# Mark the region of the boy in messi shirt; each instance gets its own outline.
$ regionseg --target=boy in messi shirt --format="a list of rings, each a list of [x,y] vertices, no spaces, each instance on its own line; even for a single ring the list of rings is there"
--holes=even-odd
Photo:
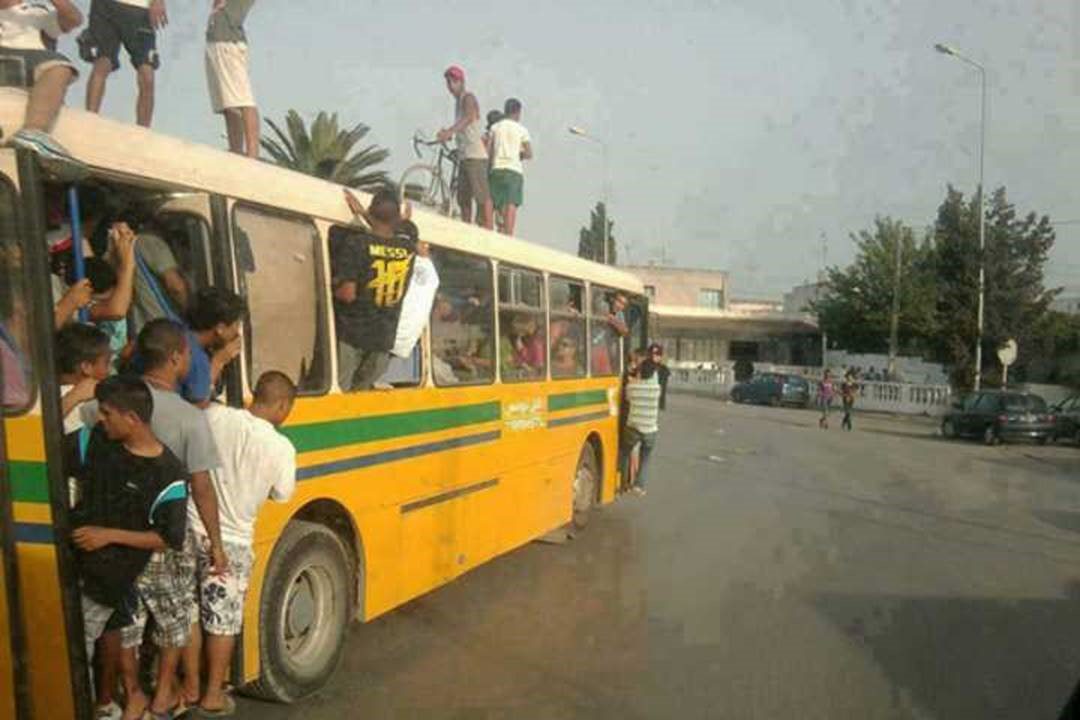
[[[117,375],[98,384],[95,390],[100,421],[91,436],[82,465],[78,471],[81,498],[72,515],[81,588],[87,657],[91,658],[95,642],[101,636],[114,612],[126,611],[154,551],[182,548],[186,531],[187,472],[180,460],[154,436],[150,426],[154,403],[148,386],[138,378]],[[124,676],[127,705],[125,717],[141,717],[150,703],[138,684],[136,676]],[[177,622],[187,630],[188,614],[181,610],[174,619],[163,613],[155,613],[155,620],[166,629]],[[180,588],[160,588],[161,593],[178,593]]]

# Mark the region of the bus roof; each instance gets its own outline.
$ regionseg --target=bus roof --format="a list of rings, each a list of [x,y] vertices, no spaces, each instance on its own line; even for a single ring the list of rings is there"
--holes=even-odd
[[[341,186],[265,162],[252,160],[242,156],[72,108],[62,110],[53,134],[77,159],[108,174],[158,181],[170,186],[222,195],[342,224],[353,221],[343,201]],[[413,217],[424,239],[434,244],[587,280],[641,294],[644,288],[635,275],[563,252],[450,219],[416,206]],[[27,92],[13,88],[0,88],[0,127],[8,138],[21,126],[25,110]]]

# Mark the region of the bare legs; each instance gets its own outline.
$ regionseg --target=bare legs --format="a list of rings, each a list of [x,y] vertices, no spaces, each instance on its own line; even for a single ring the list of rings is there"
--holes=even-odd
[[[205,710],[219,710],[225,707],[227,702],[224,688],[235,643],[235,636],[227,636],[207,634],[206,639],[207,671],[207,684],[205,693],[200,704]]]
[[[107,58],[100,58],[94,61],[89,79],[87,84],[86,109],[93,113],[99,113],[101,108],[108,76],[112,70],[111,60]]]
[[[224,112],[230,151],[239,154],[244,154],[255,159],[259,156],[260,140],[259,113],[256,107],[243,107],[241,108],[227,108]]]
[[[136,69],[138,94],[136,105],[136,122],[142,127],[150,127],[154,111],[155,97],[155,70],[151,65],[145,64]],[[104,96],[108,76],[113,70],[110,58],[100,58],[94,61],[87,87],[86,106],[87,110],[94,113],[100,112]]]
[[[51,130],[64,100],[68,86],[73,82],[75,75],[71,68],[64,66],[54,66],[44,71],[37,79],[31,89],[24,122],[24,128],[47,132]]]
[[[503,209],[503,221],[501,230],[505,235],[514,236],[517,210],[517,206],[508,203]]]

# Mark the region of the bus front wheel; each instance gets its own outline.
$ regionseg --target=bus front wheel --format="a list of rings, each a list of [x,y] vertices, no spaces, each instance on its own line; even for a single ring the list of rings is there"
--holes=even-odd
[[[599,462],[593,442],[585,441],[579,456],[573,480],[573,525],[580,529],[585,527],[588,523],[591,511],[596,501],[600,481]]]
[[[315,692],[326,684],[341,660],[348,621],[351,616],[352,592],[349,554],[341,540],[332,530],[322,524],[293,520],[282,534],[270,560],[260,599],[260,677],[250,688],[254,694],[267,699],[289,703]]]

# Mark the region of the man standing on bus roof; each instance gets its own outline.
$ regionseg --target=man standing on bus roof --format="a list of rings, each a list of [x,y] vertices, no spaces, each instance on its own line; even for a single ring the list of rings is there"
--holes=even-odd
[[[71,158],[67,151],[49,135],[65,98],[68,87],[79,76],[76,68],[65,56],[45,46],[45,38],[54,41],[62,34],[79,26],[83,20],[82,14],[71,0],[50,0],[52,7],[47,7],[42,3],[23,2],[19,0],[0,0],[0,61],[15,61],[25,68],[25,73],[20,82],[30,90],[22,128],[12,136],[11,143],[32,150],[47,160],[70,162]]]
[[[495,209],[504,216],[500,229],[506,235],[514,235],[517,210],[523,203],[524,170],[523,161],[533,158],[530,134],[521,123],[522,103],[514,97],[505,102],[503,118],[492,127],[490,134],[490,150],[492,158],[492,167],[490,175],[490,187]]]
[[[197,516],[189,516],[196,547],[198,590],[195,599],[203,631],[206,635],[207,683],[198,708],[206,716],[231,715],[235,709],[235,703],[224,690],[237,635],[241,633],[245,596],[254,560],[254,525],[260,507],[269,499],[286,503],[295,491],[296,451],[288,439],[277,431],[291,412],[297,392],[295,384],[282,372],[269,371],[262,374],[255,385],[253,402],[247,410],[212,404],[205,413],[223,461],[221,467],[210,472],[219,502],[221,533],[229,570],[221,575],[213,573],[209,537]],[[190,668],[198,668],[199,637],[196,632],[186,652],[192,656]],[[191,684],[197,695],[199,672],[192,670]]]
[[[455,99],[455,121],[453,125],[438,132],[437,138],[441,143],[455,137],[459,155],[458,198],[463,221],[472,223],[474,200],[479,209],[479,225],[492,230],[493,206],[488,184],[489,160],[483,138],[485,129],[481,119],[479,102],[473,93],[466,91],[464,69],[455,65],[446,69],[444,76],[448,90]]]
[[[211,101],[214,112],[224,115],[230,151],[254,158],[258,157],[260,140],[259,117],[250,79],[247,39],[243,24],[255,0],[214,0],[206,34],[206,69]]]
[[[156,46],[156,31],[167,24],[165,0],[92,0],[88,28],[78,38],[81,58],[93,66],[87,85],[86,107],[89,112],[98,113],[101,107],[109,74],[120,68],[120,46],[124,47],[136,71],[138,93],[136,107],[136,123],[144,127],[150,127],[155,103],[155,72],[161,65]]]

